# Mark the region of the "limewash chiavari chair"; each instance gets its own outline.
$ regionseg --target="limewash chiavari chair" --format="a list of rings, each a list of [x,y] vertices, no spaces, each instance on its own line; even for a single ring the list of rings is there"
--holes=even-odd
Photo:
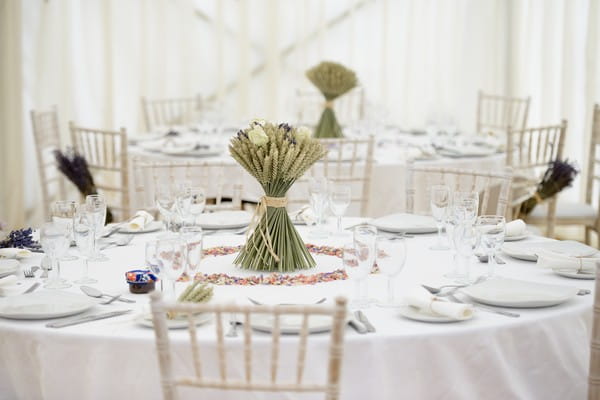
[[[346,298],[336,298],[335,305],[327,306],[319,305],[283,306],[219,304],[169,303],[162,301],[160,292],[152,292],[151,303],[154,325],[154,329],[164,398],[168,400],[178,399],[177,386],[229,390],[281,392],[310,393],[324,393],[326,400],[335,400],[339,399],[340,381],[340,374],[343,352],[344,329],[346,313]],[[308,318],[312,315],[332,316],[332,329],[329,343],[327,376],[324,383],[304,382],[306,362],[308,332]],[[303,317],[298,340],[298,349],[295,379],[281,381],[278,377],[281,369],[279,364],[281,335],[280,322],[281,315],[298,315]],[[193,362],[186,374],[177,376],[166,320],[166,312],[176,312],[187,316],[190,347],[189,353]],[[258,378],[253,373],[252,316],[263,314],[272,316],[273,322],[269,370],[265,364],[264,372],[268,372],[268,378]],[[235,378],[228,375],[227,360],[223,324],[231,313],[243,316],[243,353],[243,378]],[[193,314],[202,312],[215,314],[217,365],[204,365],[196,333],[196,328]],[[204,371],[218,371],[218,377],[210,378],[204,375]]]
[[[593,111],[591,134],[586,173],[586,183],[585,200],[583,203],[579,202],[570,202],[559,200],[556,202],[555,225],[579,225],[585,227],[585,240],[587,244],[591,244],[591,232],[594,231],[600,235],[600,221],[598,217],[600,214],[600,185],[596,184],[600,181],[600,137],[600,105],[596,104]],[[548,204],[537,205],[528,217],[531,222],[535,223],[538,221],[543,222],[548,210]]]
[[[351,90],[347,93],[333,101],[333,105],[337,120],[343,126],[362,120],[365,114],[365,95],[364,88],[359,86]],[[318,122],[324,107],[325,100],[322,94],[316,90],[312,89],[298,89],[296,93],[297,121],[300,124],[304,124],[310,126],[315,126]]]
[[[488,94],[478,91],[477,121],[476,129],[478,134],[485,134],[490,132],[498,136],[507,132],[509,127],[517,129],[524,129],[527,123],[530,101],[530,97],[522,98]]]
[[[514,172],[513,185],[511,196],[511,205],[514,209],[513,216],[515,216],[522,201],[530,197],[535,191],[536,187],[551,161],[562,158],[564,144],[567,126],[567,121],[563,120],[561,124],[549,126],[538,127],[514,130],[510,128],[507,135],[506,164],[512,167]],[[557,200],[556,196],[547,202],[543,207],[537,206],[532,215],[527,217],[527,222],[534,224],[546,224],[547,230],[547,236],[552,237],[554,233]],[[541,207],[544,211],[543,216],[540,212]]]
[[[115,221],[124,220],[131,216],[129,189],[129,171],[127,145],[127,134],[124,127],[117,131],[88,128],[76,125],[71,121],[69,125],[72,138],[72,143],[76,151],[86,159],[99,193],[104,195]]]
[[[158,127],[167,127],[175,125],[182,125],[193,122],[195,114],[200,110],[202,102],[200,96],[185,98],[157,99],[151,100],[142,97],[141,102],[146,127],[149,132]]]
[[[31,115],[39,174],[42,194],[42,199],[44,206],[44,217],[49,218],[49,207],[52,202],[58,200],[65,199],[67,194],[64,179],[57,168],[54,153],[55,150],[62,150],[58,117],[56,106],[53,106],[50,110],[40,111],[32,110]]]
[[[588,384],[588,400],[596,400],[600,398],[600,263],[596,263],[596,277],[594,297],[591,345]]]
[[[306,184],[313,177],[325,177],[332,183],[350,185],[352,195],[350,207],[356,207],[361,216],[367,215],[370,195],[373,168],[374,140],[373,136],[362,138],[319,139],[320,143],[329,150],[327,156],[313,165],[296,183],[291,189],[288,195],[288,204],[291,208],[295,204],[308,204],[309,200],[308,191]]]
[[[230,163],[209,161],[149,161],[134,156],[132,164],[135,197],[134,203],[137,208],[154,210],[154,195],[157,187],[164,185],[188,184],[204,188],[208,200],[214,201],[214,204],[207,204],[205,208],[207,211],[238,210],[242,208],[241,200],[243,187],[239,179],[234,178],[239,176],[237,166]]]
[[[505,215],[507,209],[509,198],[512,176],[512,168],[506,167],[502,172],[484,171],[477,171],[453,168],[416,166],[411,164],[408,168],[406,199],[406,212],[427,215],[431,213],[430,208],[430,195],[429,190],[432,185],[442,184],[446,185],[453,191],[478,192],[480,197],[478,215]]]

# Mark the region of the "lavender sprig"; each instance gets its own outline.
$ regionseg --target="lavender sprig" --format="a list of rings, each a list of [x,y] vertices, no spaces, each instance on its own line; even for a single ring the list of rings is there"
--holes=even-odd
[[[26,229],[20,229],[11,231],[7,237],[4,240],[0,241],[0,248],[35,248],[39,247],[39,244],[33,240],[32,233],[32,228],[28,228]]]

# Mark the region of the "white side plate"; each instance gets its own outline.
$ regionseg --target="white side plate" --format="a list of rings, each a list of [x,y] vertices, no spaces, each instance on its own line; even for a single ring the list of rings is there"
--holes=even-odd
[[[174,319],[167,319],[167,325],[168,329],[186,329],[190,326],[186,317],[179,317]],[[139,325],[146,327],[153,328],[153,322],[152,315],[148,313],[144,313],[139,315],[135,320]],[[212,313],[203,313],[194,315],[194,320],[196,325],[200,325],[205,324],[211,321],[213,317]]]
[[[61,291],[52,290],[54,291],[43,291],[0,299],[0,317],[15,319],[25,319],[29,320],[38,319],[46,319],[62,317],[78,314],[87,310],[96,305],[96,301],[87,296]]]
[[[252,218],[252,214],[246,211],[220,211],[212,213],[204,213],[197,217],[197,224],[204,229],[229,229],[242,228],[249,225]]]
[[[474,314],[471,314],[470,316],[460,319],[453,318],[436,314],[423,310],[417,308],[409,305],[400,306],[398,310],[401,316],[409,319],[423,322],[434,323],[445,323],[458,322],[468,320],[472,318]]]
[[[159,230],[163,228],[164,224],[160,221],[151,221],[150,223],[146,224],[146,226],[141,230],[131,230],[127,224],[123,225],[119,230],[120,233],[132,234],[147,233],[154,232]]]
[[[389,232],[398,233],[402,232],[409,233],[433,233],[437,232],[437,227],[434,219],[430,216],[426,216],[402,213],[398,213],[378,218],[372,221],[371,224],[380,230]]]
[[[291,314],[293,315],[280,315],[280,331],[284,334],[299,334],[302,327],[303,316],[301,315]],[[308,321],[308,329],[309,333],[316,333],[327,332],[331,330],[333,321],[332,317],[324,315],[310,315]],[[271,333],[273,329],[274,318],[272,315],[264,314],[256,314],[251,316],[251,324],[252,328],[258,331]]]

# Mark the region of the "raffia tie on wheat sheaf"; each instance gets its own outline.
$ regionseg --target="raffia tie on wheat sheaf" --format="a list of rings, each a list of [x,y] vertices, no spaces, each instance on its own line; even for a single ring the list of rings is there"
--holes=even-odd
[[[287,197],[272,197],[264,195],[261,198],[251,220],[250,227],[246,232],[246,240],[247,244],[250,233],[255,229],[258,229],[262,237],[267,244],[268,251],[278,263],[280,260],[279,256],[276,254],[272,245],[271,236],[268,228],[263,230],[260,226],[260,222],[264,214],[266,222],[268,222],[268,218],[267,207],[276,208],[283,208],[287,206]],[[255,243],[252,244],[257,251],[259,250]],[[268,223],[264,225],[268,227]]]
[[[324,108],[334,109],[333,108],[333,100],[329,100],[324,103]]]

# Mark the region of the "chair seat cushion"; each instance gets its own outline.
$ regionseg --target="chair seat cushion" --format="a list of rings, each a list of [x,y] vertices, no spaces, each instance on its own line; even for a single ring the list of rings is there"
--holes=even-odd
[[[575,219],[585,221],[587,225],[593,225],[597,216],[597,209],[593,206],[588,204],[582,203],[563,201],[559,200],[556,209],[556,219],[559,224],[561,219]],[[546,202],[539,205],[537,205],[528,216],[527,220],[538,219],[544,219],[547,217],[548,209],[548,203]]]

